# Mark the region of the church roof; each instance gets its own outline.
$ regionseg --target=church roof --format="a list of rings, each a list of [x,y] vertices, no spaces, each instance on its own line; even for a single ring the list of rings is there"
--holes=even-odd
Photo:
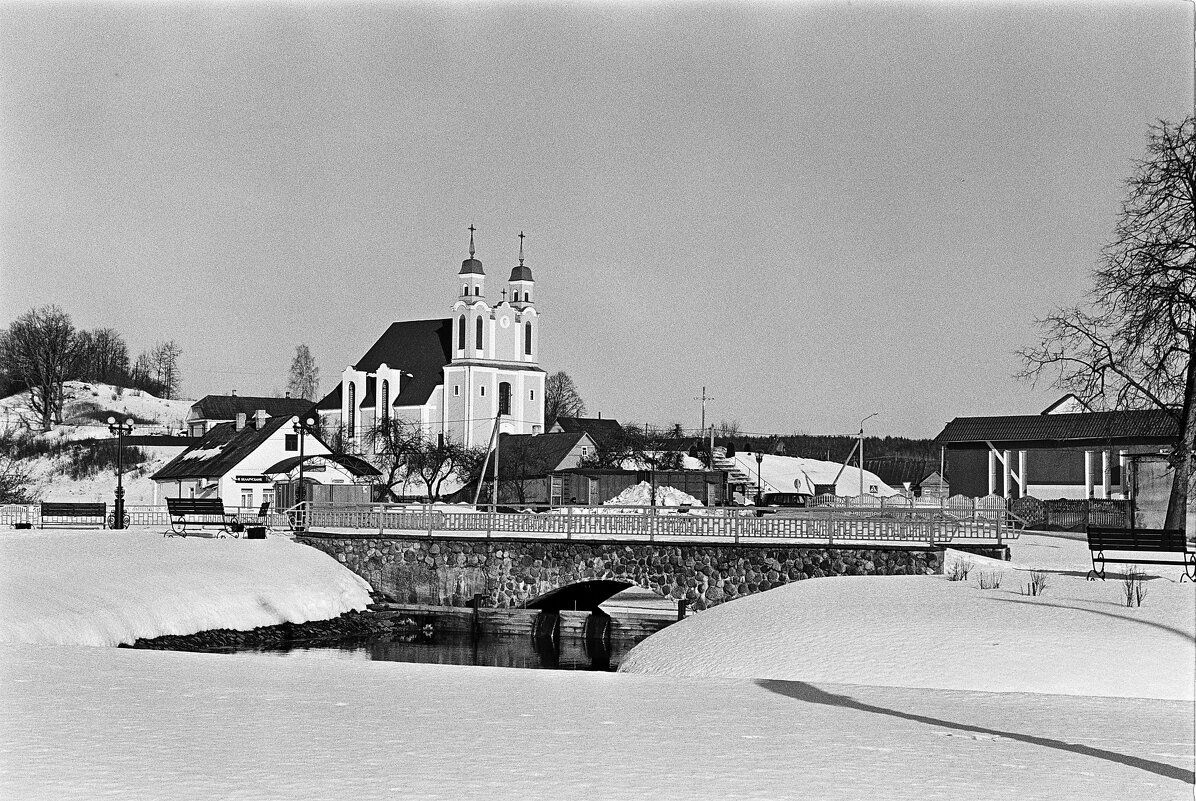
[[[512,269],[509,280],[510,282],[521,281],[533,281],[532,273],[529,267],[522,264],[519,264]]]
[[[339,411],[342,404],[342,384],[339,384],[330,392],[316,405],[316,409],[322,411],[326,410]]]
[[[485,276],[481,261],[473,257],[470,257],[462,262],[462,265],[458,275],[475,274]]]
[[[374,373],[381,364],[410,373],[413,377],[403,377],[400,383],[401,389],[392,406],[416,406],[425,404],[435,389],[442,382],[444,366],[450,363],[452,356],[452,319],[435,319],[394,322],[353,367],[360,372]]]

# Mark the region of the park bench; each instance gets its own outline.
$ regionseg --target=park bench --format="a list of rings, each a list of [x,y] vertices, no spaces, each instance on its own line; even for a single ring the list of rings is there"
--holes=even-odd
[[[166,498],[171,529],[163,536],[187,536],[189,526],[196,528],[217,528],[220,532],[215,536],[226,536],[232,533],[232,527],[236,522],[236,516],[226,513],[222,498]]]
[[[97,525],[101,528],[112,525],[112,521],[107,519],[106,503],[68,502],[40,502],[40,526],[43,528],[49,525],[79,526],[86,525]]]
[[[1105,563],[1132,564],[1167,564],[1184,566],[1185,572],[1180,581],[1185,578],[1196,582],[1196,550],[1187,542],[1184,531],[1180,529],[1149,529],[1088,526],[1086,530],[1092,561],[1092,567],[1087,576],[1088,580],[1105,579]],[[1150,559],[1131,556],[1107,557],[1106,550],[1122,554],[1176,554],[1172,559]]]

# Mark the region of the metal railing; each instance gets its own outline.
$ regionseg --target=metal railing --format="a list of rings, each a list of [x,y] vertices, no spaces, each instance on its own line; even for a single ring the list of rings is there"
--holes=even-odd
[[[161,526],[168,527],[170,523],[166,505],[125,505],[125,513],[130,526]],[[21,523],[27,523],[36,528],[41,525],[41,504],[33,504],[22,504],[0,505],[0,525],[12,526]],[[226,512],[237,517],[238,522],[251,526],[259,521],[258,507],[226,507]],[[287,512],[270,512],[267,516],[269,528],[286,529],[290,527],[290,519]]]
[[[348,507],[306,503],[288,510],[293,526],[313,532],[334,533],[338,530],[435,536],[527,537],[572,540],[663,540],[843,544],[859,542],[922,544],[968,543],[973,544],[999,544],[1017,537],[1016,519],[1006,512],[985,511],[961,517],[939,509],[864,507],[824,507],[772,510],[759,515],[755,509],[712,507],[686,510],[664,507],[571,506],[536,512],[457,511],[444,507],[377,503]]]

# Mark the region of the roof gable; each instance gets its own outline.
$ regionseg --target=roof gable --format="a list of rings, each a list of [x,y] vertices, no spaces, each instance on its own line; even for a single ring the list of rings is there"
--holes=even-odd
[[[499,475],[501,479],[528,478],[546,475],[557,470],[568,455],[578,446],[584,444],[593,446],[593,440],[584,432],[560,432],[534,435],[528,434],[501,434],[499,441]]]
[[[293,415],[268,418],[262,428],[256,429],[249,425],[237,432],[235,423],[229,422],[216,425],[195,445],[187,449],[151,477],[154,481],[199,478],[215,478],[225,475],[270,438],[274,433],[294,419]]]
[[[410,373],[412,377],[400,381],[400,393],[393,400],[393,406],[417,406],[426,404],[436,387],[443,382],[443,367],[451,362],[452,354],[452,319],[427,320],[394,322],[353,367],[357,371],[374,373],[381,364]]]

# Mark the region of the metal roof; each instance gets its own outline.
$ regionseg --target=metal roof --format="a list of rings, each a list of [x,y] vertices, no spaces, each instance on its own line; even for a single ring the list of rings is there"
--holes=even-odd
[[[1148,441],[1170,442],[1179,434],[1176,418],[1164,410],[1123,410],[1117,411],[1053,414],[976,417],[958,417],[948,423],[936,439],[939,444],[1026,443],[1067,443],[1080,444],[1086,442],[1128,443]]]
[[[269,417],[261,429],[256,429],[250,424],[238,432],[232,422],[218,424],[206,433],[198,443],[185,451],[152,476],[152,481],[218,477],[224,475],[234,468],[279,429],[292,420],[292,416]]]

